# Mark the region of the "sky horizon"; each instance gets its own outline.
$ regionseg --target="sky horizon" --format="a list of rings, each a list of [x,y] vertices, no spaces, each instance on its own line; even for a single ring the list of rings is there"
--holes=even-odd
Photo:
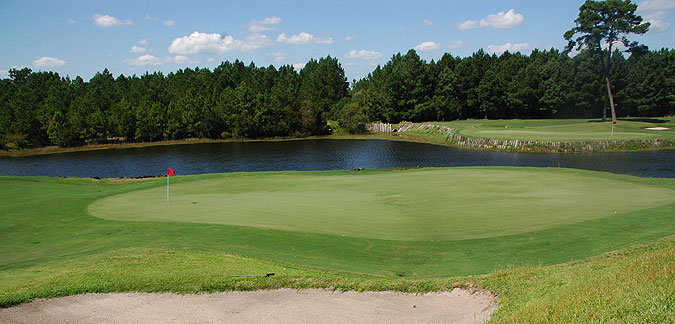
[[[222,1],[181,2],[173,1],[56,1],[52,2],[0,0],[0,26],[5,32],[0,35],[4,50],[0,54],[0,78],[7,78],[9,69],[27,67],[35,71],[56,71],[62,76],[81,76],[86,81],[106,68],[114,75],[141,75],[147,72],[161,71],[166,74],[188,67],[214,68],[224,61],[240,60],[247,64],[252,62],[259,66],[294,65],[298,70],[308,61],[330,55],[339,59],[349,80],[363,78],[379,64],[385,64],[393,55],[413,49],[426,61],[436,60],[446,53],[462,57],[469,56],[482,48],[489,53],[500,54],[506,50],[528,54],[534,49],[563,49],[566,44],[562,34],[573,26],[583,0],[550,2],[529,0],[469,2],[448,1],[386,2],[358,1],[340,1],[329,4],[292,1],[256,1],[244,2]],[[629,39],[645,44],[652,50],[675,47],[675,38],[670,26],[675,19],[675,0],[638,0],[638,14],[653,24],[646,35],[629,35]]]

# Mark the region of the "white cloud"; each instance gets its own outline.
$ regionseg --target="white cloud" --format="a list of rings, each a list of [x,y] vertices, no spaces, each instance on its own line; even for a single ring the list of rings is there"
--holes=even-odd
[[[271,27],[271,25],[276,25],[281,23],[282,19],[273,15],[272,17],[267,17],[261,21],[256,21],[254,18],[248,25],[248,30],[253,33],[260,33],[266,31],[274,30],[274,27]]]
[[[466,30],[473,29],[479,27],[479,22],[475,20],[468,20],[464,22],[459,24],[457,28],[460,30]]]
[[[193,60],[186,56],[178,55],[173,57],[169,57],[159,58],[152,55],[147,54],[134,58],[128,58],[123,61],[124,63],[135,66],[154,66],[161,65],[166,63],[187,64],[194,64],[199,62],[197,60]]]
[[[638,5],[638,11],[659,10],[666,10],[675,9],[675,1],[671,0],[647,0],[645,1],[644,1]]]
[[[370,51],[363,49],[361,50],[352,50],[346,54],[345,55],[346,58],[370,60],[381,58],[383,55],[382,53],[375,51]]]
[[[115,17],[108,15],[102,15],[97,13],[93,15],[93,16],[95,24],[100,27],[115,27],[127,25],[131,25],[133,21],[129,20],[121,20]]]
[[[245,40],[239,40],[235,39],[230,35],[223,36],[217,33],[208,34],[195,31],[190,35],[177,38],[173,40],[168,49],[169,53],[187,55],[209,53],[222,53],[235,51],[250,52],[271,45],[272,41],[267,36],[258,34],[252,34],[247,36]]]
[[[427,51],[432,51],[439,50],[441,45],[437,43],[432,41],[426,41],[428,42],[423,42],[419,44],[414,47],[415,50],[420,52]]]
[[[346,37],[345,40],[346,41],[350,41],[355,39],[356,37],[356,35],[350,35]]]
[[[212,59],[211,57],[207,59],[207,62],[211,63],[215,61],[213,57]]]
[[[525,51],[533,49],[533,48],[529,43],[525,42],[526,43],[521,43],[513,44],[509,42],[501,45],[489,45],[487,49],[488,54],[489,53],[493,53],[500,54],[506,51],[514,52]]]
[[[140,46],[134,45],[133,45],[130,50],[130,53],[142,53],[146,52],[146,48]]]
[[[452,41],[447,44],[446,48],[451,49],[455,49],[464,47],[464,42],[460,40],[456,40],[458,41]]]
[[[146,45],[148,41],[146,40],[148,39],[142,39],[137,42],[139,45]]]
[[[355,62],[345,62],[347,63],[343,63],[342,65],[352,67],[352,66],[356,66],[358,64]]]
[[[656,33],[665,31],[670,28],[670,23],[665,21],[669,12],[661,10],[662,11],[651,12],[643,14],[644,22],[649,22],[650,24],[649,32],[656,32]]]
[[[459,24],[457,28],[460,30],[465,30],[477,28],[483,28],[488,27],[504,29],[511,28],[515,27],[519,25],[524,21],[524,17],[522,14],[516,13],[514,9],[510,9],[510,10],[506,12],[502,11],[496,14],[490,14],[484,18],[479,21],[473,20],[468,20],[464,22]]]
[[[282,19],[276,16],[270,16],[272,17],[267,17],[260,23],[268,25],[278,24],[282,22]]]
[[[143,66],[160,65],[164,62],[162,60],[152,55],[146,54],[147,55],[143,55],[136,58],[128,58],[124,60],[124,63],[131,65],[138,66]]]
[[[68,24],[74,24],[76,23],[75,20],[74,20],[71,18],[70,18],[65,22]]]
[[[58,58],[50,57],[42,57],[38,59],[37,59],[32,62],[33,67],[45,68],[49,68],[62,66],[66,64],[67,63],[63,60]]]
[[[286,57],[286,54],[277,52],[273,52],[275,53],[267,53],[266,56],[269,56],[274,57],[273,61],[279,63],[284,61]]]
[[[241,51],[248,52],[253,51],[258,49],[267,47],[272,45],[273,41],[265,35],[254,33],[245,37],[245,44]]]
[[[198,61],[194,60],[192,60],[186,56],[178,55],[173,58],[169,58],[169,61],[171,61],[177,64],[191,64],[198,63]]]
[[[495,28],[511,28],[515,27],[519,25],[524,21],[524,17],[522,14],[516,13],[514,9],[511,9],[507,12],[502,11],[496,14],[489,14],[486,18],[481,20],[481,26],[489,26]]]
[[[163,22],[165,26],[174,26],[174,24],[175,24],[173,20],[166,20]]]
[[[305,63],[296,63],[294,64],[293,65],[294,69],[299,70],[300,70],[307,64]]]
[[[429,19],[425,19],[421,22],[425,25],[430,26],[434,24],[434,21],[428,20]]]
[[[7,70],[1,70],[0,68],[0,79],[4,79],[8,78],[9,75]]]
[[[654,32],[656,33],[665,31],[669,29],[670,25],[670,23],[662,20],[648,20],[649,23],[650,21],[650,27],[649,32]]]
[[[285,33],[281,33],[276,40],[277,42],[291,44],[295,45],[299,45],[311,43],[322,44],[330,44],[334,41],[331,37],[325,38],[316,37],[310,33],[302,32],[300,34],[292,35],[288,38]]]
[[[317,38],[315,39],[315,43],[320,44],[332,44],[333,42],[333,41],[332,37],[328,37],[326,38]]]
[[[671,0],[646,0],[638,5],[638,13],[644,18],[643,22],[649,22],[650,24],[649,33],[656,33],[665,31],[669,29],[671,24],[665,20],[668,15],[668,11],[675,9],[675,1]]]

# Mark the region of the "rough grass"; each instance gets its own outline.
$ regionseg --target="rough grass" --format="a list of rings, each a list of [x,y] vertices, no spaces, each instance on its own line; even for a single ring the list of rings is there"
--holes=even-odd
[[[486,287],[500,296],[500,307],[493,317],[493,323],[675,323],[675,235],[671,237],[648,244],[635,246],[582,261],[557,266],[516,268],[496,271],[489,275],[477,279]]]
[[[464,136],[496,139],[519,140],[554,141],[558,142],[579,141],[637,140],[644,139],[668,139],[675,138],[675,118],[620,118],[614,128],[614,134],[611,133],[612,121],[603,122],[599,120],[577,119],[513,120],[461,120],[449,122],[438,122],[434,123],[452,128],[457,133]],[[665,127],[670,129],[657,131],[646,129],[653,127]]]
[[[475,283],[496,293],[499,298],[499,307],[493,316],[492,323],[673,323],[675,317],[675,235],[654,242],[635,246],[581,261],[559,265],[508,268],[477,276],[428,279],[388,279],[357,274],[307,268],[267,261],[248,259],[215,252],[150,249],[125,249],[84,257],[74,261],[49,262],[0,272],[0,308],[39,298],[55,297],[91,292],[123,292],[127,291],[193,293],[238,290],[289,288],[323,288],[343,290],[388,290],[421,293],[448,290],[457,287],[480,289]],[[264,274],[275,272],[274,277],[234,278],[231,274]]]

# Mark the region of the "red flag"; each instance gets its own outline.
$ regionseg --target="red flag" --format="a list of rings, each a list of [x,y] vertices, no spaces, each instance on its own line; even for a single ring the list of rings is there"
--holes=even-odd
[[[168,169],[168,175],[172,176],[175,175],[175,171],[173,169],[169,168]]]

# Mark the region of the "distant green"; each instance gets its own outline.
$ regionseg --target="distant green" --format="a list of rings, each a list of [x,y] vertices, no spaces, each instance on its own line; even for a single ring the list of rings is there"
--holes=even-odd
[[[466,136],[496,139],[502,139],[548,141],[601,141],[624,140],[657,139],[670,139],[675,138],[675,118],[621,118],[615,126],[613,135],[611,121],[603,122],[598,119],[557,119],[523,120],[516,119],[502,120],[460,120],[448,122],[434,122],[434,124],[443,125],[453,129],[455,133]],[[668,128],[664,130],[648,130],[655,127]]]

